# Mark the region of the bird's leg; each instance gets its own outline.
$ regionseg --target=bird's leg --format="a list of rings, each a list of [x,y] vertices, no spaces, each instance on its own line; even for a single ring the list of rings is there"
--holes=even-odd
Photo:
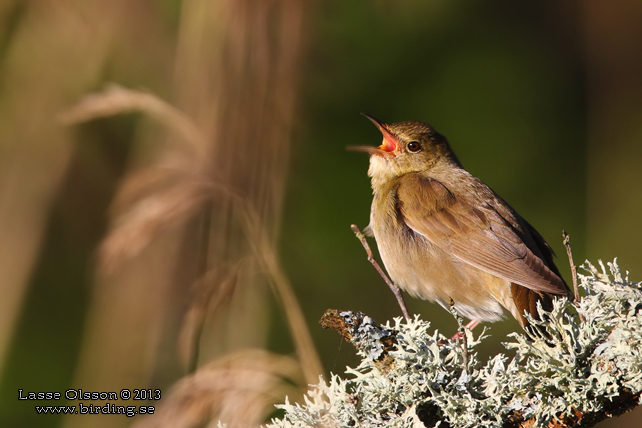
[[[465,330],[470,325],[475,326],[480,322],[476,321],[472,321],[464,327],[463,323],[463,319],[455,309],[455,304],[454,300],[450,297],[450,311],[453,315],[457,321],[459,328],[457,334],[452,337],[451,340],[461,340],[463,348],[462,355],[464,370],[466,370],[468,366],[468,349],[467,336]]]
[[[359,227],[353,224],[351,228],[363,246],[368,256],[368,260],[375,268],[394,294],[404,316],[409,322],[411,318],[404,301],[401,291],[388,277],[379,265],[374,257],[373,253],[365,237],[359,228]]]
[[[466,326],[466,328],[472,331],[476,326],[480,324],[480,321],[476,320],[471,320]]]

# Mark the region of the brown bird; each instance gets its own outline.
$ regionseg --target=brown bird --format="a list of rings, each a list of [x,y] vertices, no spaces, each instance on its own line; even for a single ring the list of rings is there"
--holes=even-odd
[[[463,168],[446,139],[427,124],[414,120],[387,125],[366,114],[383,134],[383,143],[377,147],[352,147],[352,149],[370,153],[369,175],[371,179],[373,194],[370,221],[367,231],[374,235],[384,265],[395,284],[413,296],[437,302],[447,310],[453,301],[456,312],[476,322],[500,320],[506,308],[525,329],[528,323],[524,315],[525,310],[538,320],[537,301],[546,310],[551,310],[553,296],[570,296],[568,288],[553,261],[554,253],[542,236],[507,203],[485,184]]]

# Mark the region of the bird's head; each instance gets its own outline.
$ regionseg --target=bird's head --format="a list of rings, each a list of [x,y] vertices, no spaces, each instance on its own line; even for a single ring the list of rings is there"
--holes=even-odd
[[[363,151],[371,154],[369,174],[375,180],[382,180],[386,181],[408,173],[429,171],[436,166],[445,162],[460,166],[459,162],[450,147],[445,137],[435,131],[430,125],[417,121],[407,121],[390,124],[386,124],[369,115],[363,114],[374,123],[383,135],[383,143],[378,147],[364,146],[348,147],[348,150]]]

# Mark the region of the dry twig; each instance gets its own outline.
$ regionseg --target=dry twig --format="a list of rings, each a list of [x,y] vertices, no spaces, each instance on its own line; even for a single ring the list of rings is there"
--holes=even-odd
[[[579,302],[581,298],[578,287],[577,280],[577,270],[573,260],[572,249],[571,250],[570,237],[565,230],[562,233],[563,239],[563,243],[565,246],[567,253],[572,276],[573,289],[574,295],[575,302]]]
[[[458,324],[458,330],[457,334],[452,337],[451,340],[457,339],[461,340],[462,347],[462,351],[463,365],[465,371],[468,367],[468,342],[467,338],[466,331],[467,326],[464,326],[462,316],[455,310],[455,302],[451,297],[450,302],[450,312],[455,318]]]
[[[351,228],[363,246],[368,256],[368,261],[372,264],[394,294],[405,318],[410,320],[411,318],[404,301],[401,291],[389,278],[380,266],[374,257],[369,245],[365,237],[359,228],[359,227],[353,224]]]

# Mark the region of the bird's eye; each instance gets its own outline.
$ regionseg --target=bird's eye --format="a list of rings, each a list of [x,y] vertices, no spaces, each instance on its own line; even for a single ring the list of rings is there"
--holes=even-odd
[[[421,148],[421,146],[419,142],[417,141],[412,141],[407,144],[407,149],[411,152],[416,152],[420,150]]]

